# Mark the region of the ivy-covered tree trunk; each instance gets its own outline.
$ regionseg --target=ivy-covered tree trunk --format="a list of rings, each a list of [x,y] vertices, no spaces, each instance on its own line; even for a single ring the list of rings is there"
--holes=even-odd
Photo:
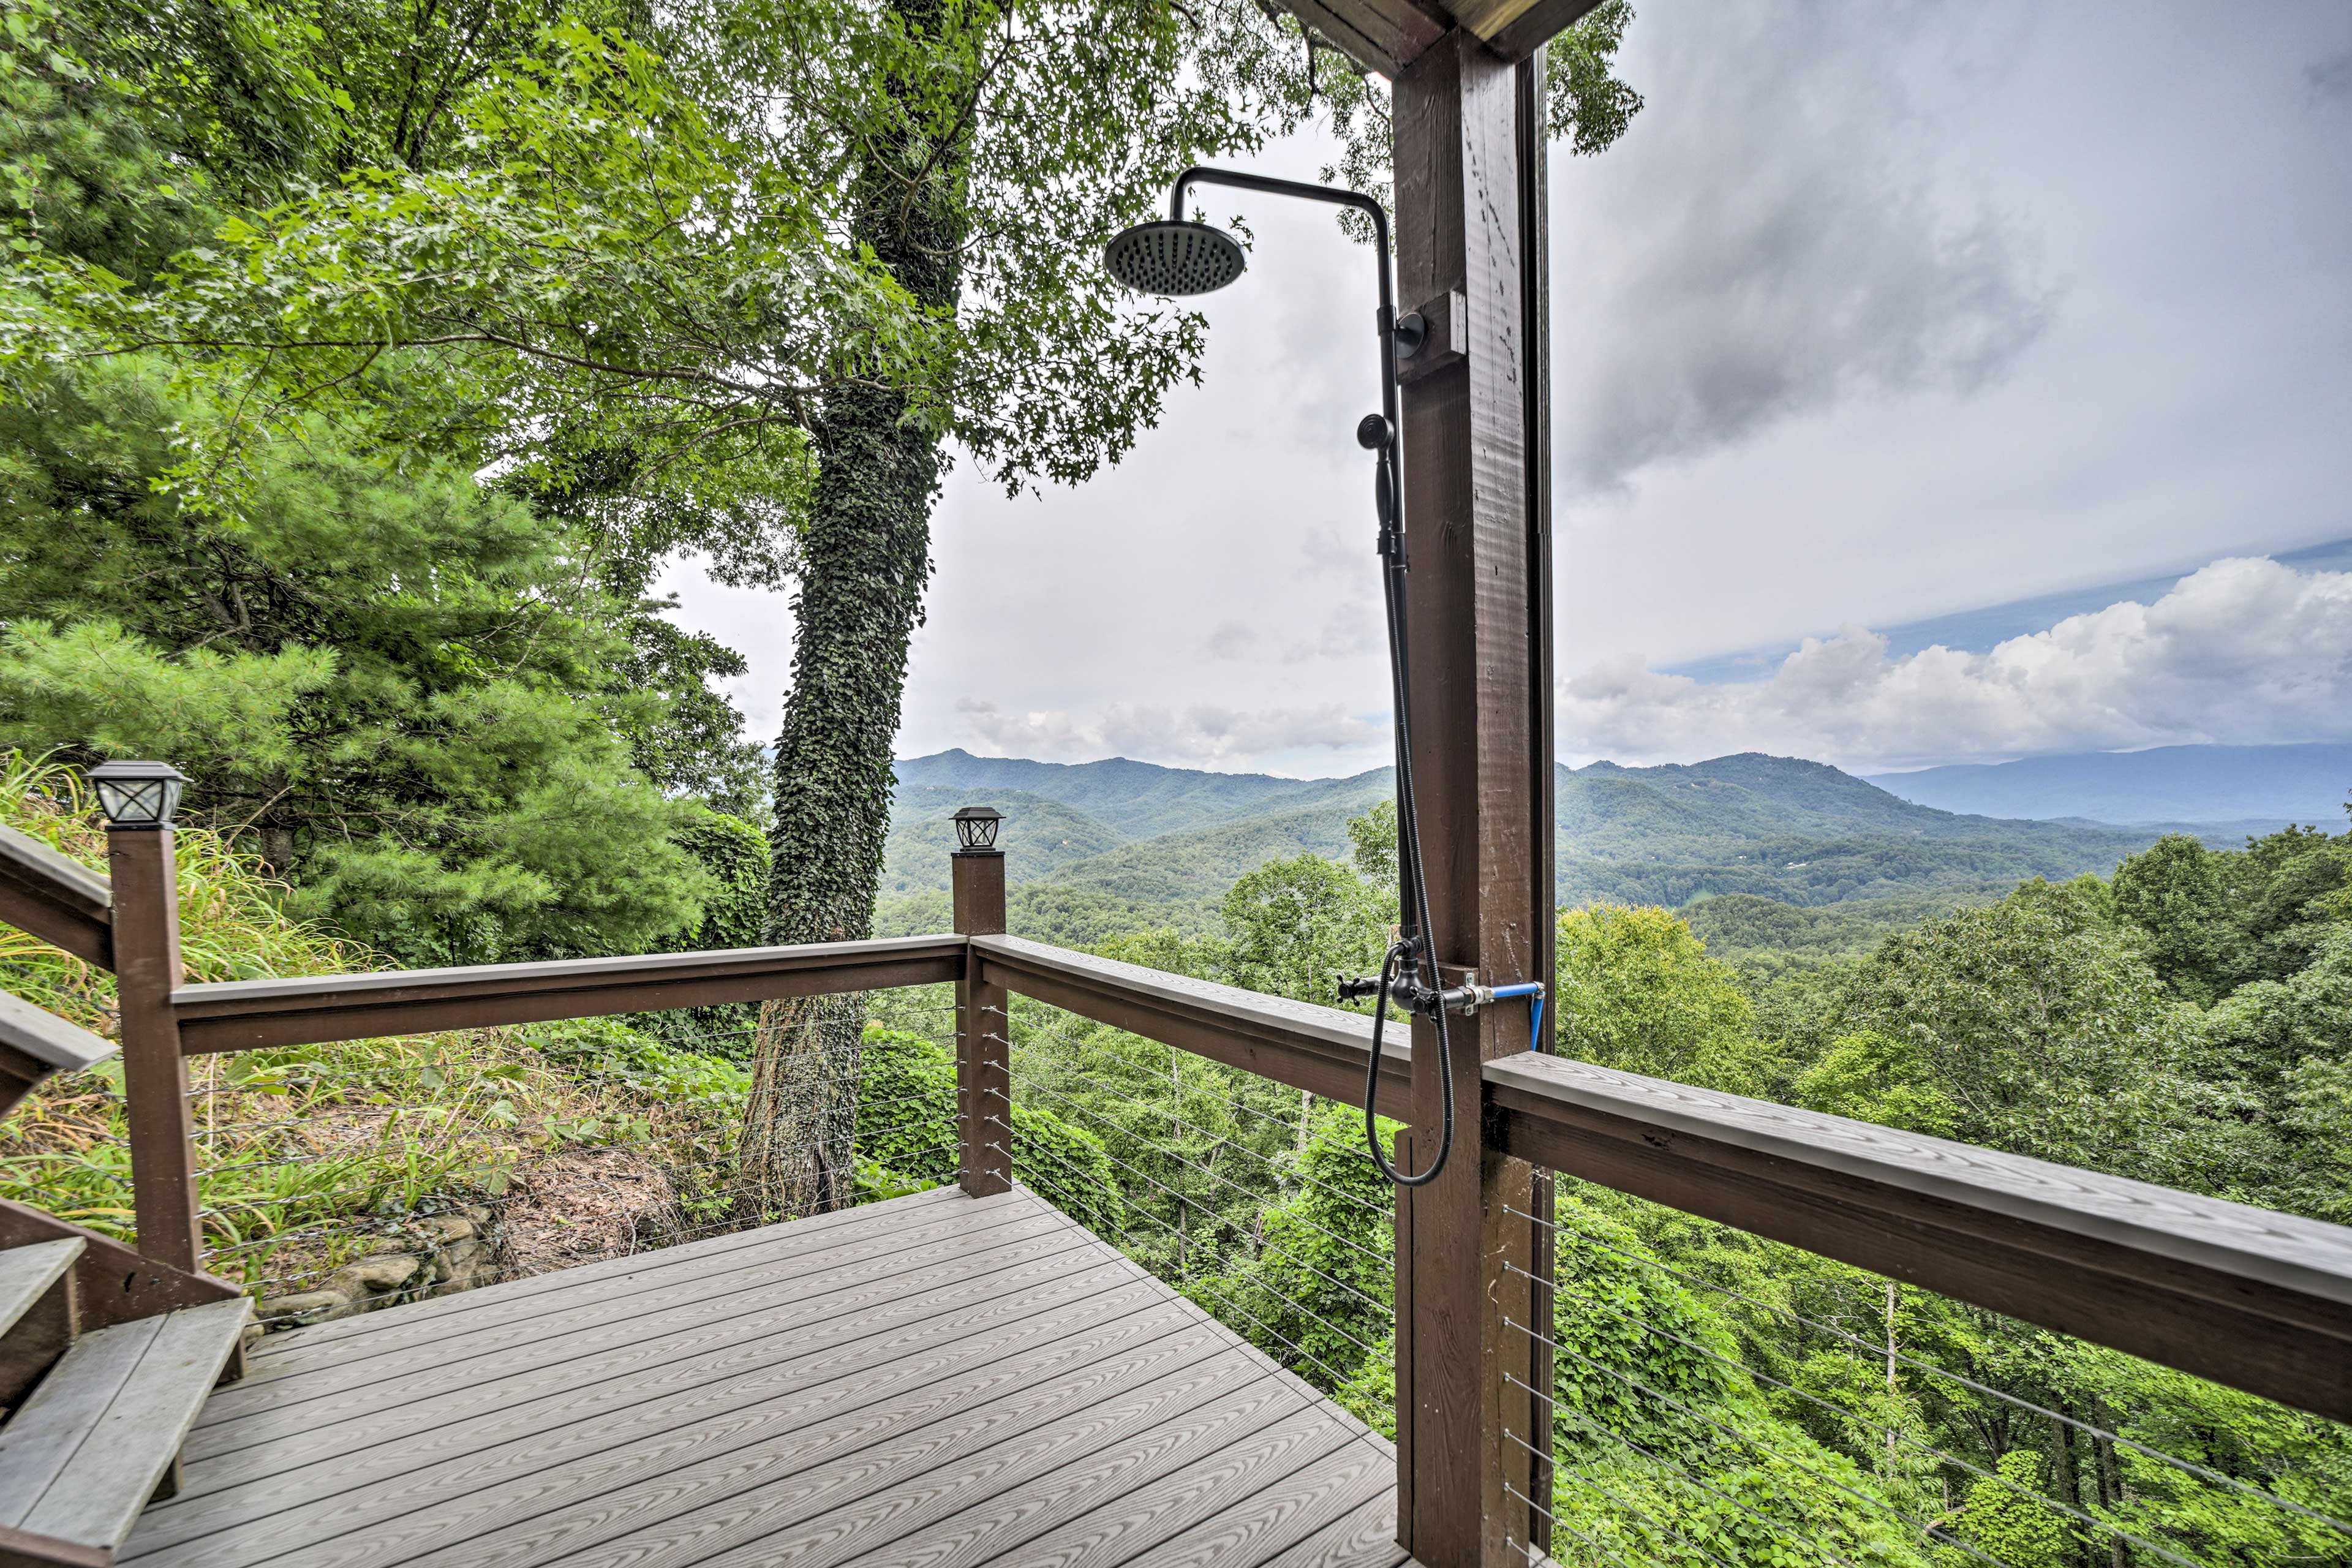
[[[904,394],[876,387],[832,396],[814,427],[821,473],[813,500],[796,599],[793,674],[776,757],[769,935],[780,944],[870,937],[894,778],[892,762],[910,641],[929,574],[929,521],[943,468],[937,437],[908,420]],[[861,997],[776,1001],[763,1008],[740,1153],[746,1199],[764,1214],[802,1215],[846,1205],[855,1192],[854,1134],[864,1008]],[[966,223],[961,156],[927,133],[918,83],[892,83],[903,117],[898,135],[879,140],[858,176],[856,233],[920,304],[951,311],[959,301]],[[894,9],[912,37],[936,33],[945,10],[940,0],[897,0]]]

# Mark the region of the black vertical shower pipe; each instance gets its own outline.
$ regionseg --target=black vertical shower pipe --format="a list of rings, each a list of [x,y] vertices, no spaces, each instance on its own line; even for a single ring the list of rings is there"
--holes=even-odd
[[[1227,169],[1193,165],[1175,178],[1170,198],[1170,222],[1185,223],[1184,200],[1189,186],[1199,183],[1294,197],[1357,210],[1368,216],[1375,230],[1382,406],[1378,485],[1384,603],[1391,651],[1399,818],[1400,917],[1406,942],[1412,947],[1419,991],[1428,998],[1438,1039],[1438,1065],[1444,1110],[1438,1146],[1426,1170],[1409,1175],[1392,1165],[1380,1144],[1374,1104],[1389,997],[1398,953],[1394,947],[1383,960],[1375,1003],[1364,1107],[1368,1152],[1387,1178],[1399,1186],[1423,1186],[1440,1174],[1451,1152],[1455,1118],[1447,1011],[1428,919],[1411,755],[1406,627],[1402,577],[1406,566],[1401,460],[1401,418],[1390,222],[1382,204],[1363,193]]]

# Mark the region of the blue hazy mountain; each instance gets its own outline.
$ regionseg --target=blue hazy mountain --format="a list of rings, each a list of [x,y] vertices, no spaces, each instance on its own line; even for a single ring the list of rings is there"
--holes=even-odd
[[[2314,743],[2273,746],[2178,746],[2127,752],[2100,752],[2033,758],[2001,763],[1948,766],[1896,774],[1874,775],[1864,781],[1910,803],[1950,812],[2039,820],[2074,819],[2105,824],[2300,822],[2340,831],[2347,791],[2352,791],[2352,745]]]

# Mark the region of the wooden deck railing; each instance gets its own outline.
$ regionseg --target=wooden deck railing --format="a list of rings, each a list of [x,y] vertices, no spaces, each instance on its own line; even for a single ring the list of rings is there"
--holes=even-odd
[[[1486,1063],[1477,1092],[1490,1142],[1507,1155],[1812,1251],[2059,1332],[2130,1352],[2326,1416],[2352,1421],[2352,1229],[2093,1173],[1530,1053]],[[123,1015],[131,1096],[170,1094],[186,1056],[429,1030],[952,983],[967,1021],[958,1047],[962,1095],[1008,1081],[1001,1034],[969,1022],[1014,994],[1339,1101],[1358,1098],[1371,1046],[1369,1019],[1121,963],[1003,935],[1003,862],[957,855],[956,933],[884,941],[170,987],[161,1005]],[[118,853],[145,874],[117,880],[110,910],[92,912],[87,883],[18,871],[8,909],[43,905],[26,928],[83,941],[104,930],[121,966],[178,969],[175,927],[140,901],[171,895],[168,830]],[[192,1268],[202,1257],[190,1195],[196,1179],[184,1111],[140,1118],[133,1104],[131,1149],[142,1252]],[[1413,1059],[1398,1031],[1380,1068],[1382,1112],[1403,1116]],[[974,1192],[1002,1190],[1011,1174],[967,1125],[961,1170]],[[1453,1351],[1465,1367],[1480,1366],[1484,1347]]]

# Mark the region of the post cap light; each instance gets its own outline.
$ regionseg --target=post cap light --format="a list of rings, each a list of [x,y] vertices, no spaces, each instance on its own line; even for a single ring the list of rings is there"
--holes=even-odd
[[[1002,815],[992,807],[985,805],[972,805],[960,808],[953,816],[961,849],[967,852],[993,850]]]
[[[89,770],[88,776],[97,791],[102,811],[111,829],[169,827],[187,778],[168,763],[148,761],[110,761]]]

